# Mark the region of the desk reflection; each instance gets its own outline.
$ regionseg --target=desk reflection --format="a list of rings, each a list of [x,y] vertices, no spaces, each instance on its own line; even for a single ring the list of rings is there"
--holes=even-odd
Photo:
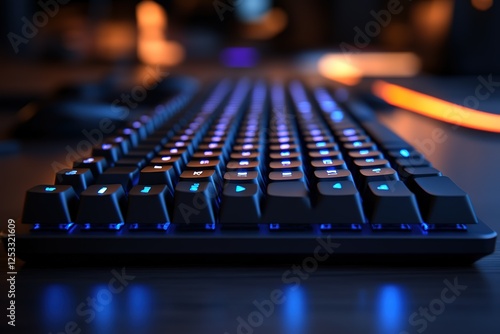
[[[49,270],[37,268],[22,268],[19,274],[17,299],[19,324],[23,331],[58,334],[63,333],[211,333],[228,334],[281,333],[292,334],[315,333],[368,333],[385,334],[416,333],[423,327],[413,325],[408,321],[412,313],[440,298],[446,279],[452,283],[455,278],[467,288],[432,321],[428,321],[425,333],[457,332],[464,332],[473,322],[477,332],[491,333],[491,324],[483,324],[478,320],[490,316],[499,308],[498,297],[491,293],[490,281],[483,279],[482,273],[474,268],[387,268],[321,267],[299,283],[284,284],[280,278],[289,267],[266,268],[244,267],[227,268],[206,266],[182,268],[54,268]],[[115,279],[117,274],[125,273],[128,280]],[[276,298],[275,291],[282,291],[280,298]]]

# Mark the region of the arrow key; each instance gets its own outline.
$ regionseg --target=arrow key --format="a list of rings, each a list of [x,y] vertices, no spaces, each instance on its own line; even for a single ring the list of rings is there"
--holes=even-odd
[[[222,204],[220,214],[220,223],[225,224],[232,224],[236,222],[241,223],[258,223],[261,215],[260,206],[261,193],[258,185],[253,183],[248,183],[236,184],[231,182],[227,182],[224,187],[222,197]]]

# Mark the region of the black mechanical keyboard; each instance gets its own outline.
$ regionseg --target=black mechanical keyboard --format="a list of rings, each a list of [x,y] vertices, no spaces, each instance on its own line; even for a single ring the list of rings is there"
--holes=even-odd
[[[73,162],[72,168],[59,170],[54,177],[54,183],[35,186],[27,191],[21,220],[30,230],[17,236],[17,255],[24,259],[60,258],[64,261],[107,256],[118,258],[156,256],[164,262],[174,258],[229,257],[280,257],[313,255],[320,246],[335,259],[369,259],[452,263],[473,261],[494,251],[496,233],[477,218],[468,195],[405,141],[377,121],[373,112],[358,101],[338,102],[331,87],[307,85],[298,79],[284,82],[244,78],[218,80],[197,92],[193,83],[156,106],[131,117],[93,148],[92,155]]]

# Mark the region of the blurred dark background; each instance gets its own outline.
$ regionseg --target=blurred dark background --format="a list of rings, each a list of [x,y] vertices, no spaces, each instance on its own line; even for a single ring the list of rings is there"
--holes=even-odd
[[[301,0],[119,0],[4,0],[0,5],[1,52],[0,61],[0,140],[69,134],[77,135],[87,114],[95,108],[93,102],[110,103],[109,98],[131,89],[124,84],[124,74],[154,66],[198,76],[208,69],[251,68],[274,61],[272,66],[293,64],[295,69],[303,68],[348,85],[356,85],[363,77],[413,77],[420,74],[439,76],[468,76],[500,74],[500,9],[499,0],[359,0],[353,1]],[[68,91],[76,92],[77,103],[89,102],[80,115],[73,109],[64,110],[67,120],[54,113],[54,101],[60,101]],[[343,59],[346,52],[362,56]],[[48,125],[60,129],[54,132]],[[0,155],[5,144],[0,144]],[[46,118],[38,120],[37,115]]]
[[[202,59],[217,59],[225,46],[249,46],[257,49],[260,55],[271,56],[290,55],[308,51],[341,50],[341,43],[355,47],[354,51],[412,51],[420,57],[423,70],[430,73],[451,74],[493,73],[500,71],[500,49],[498,38],[500,31],[500,5],[494,0],[389,0],[328,1],[324,0],[165,0],[156,2],[160,7],[148,1],[138,7],[139,1],[83,0],[6,0],[1,2],[2,63],[11,59],[30,61],[81,63],[128,61],[155,62],[150,51],[164,51],[167,55],[163,62],[167,65]],[[150,32],[153,25],[172,43],[165,47],[143,41]],[[375,25],[367,26],[379,16],[379,30]],[[357,28],[365,34],[365,38],[357,36]],[[26,27],[28,21],[36,31]],[[391,14],[387,19],[383,12]],[[363,43],[355,44],[356,38]],[[394,13],[388,12],[393,7]]]

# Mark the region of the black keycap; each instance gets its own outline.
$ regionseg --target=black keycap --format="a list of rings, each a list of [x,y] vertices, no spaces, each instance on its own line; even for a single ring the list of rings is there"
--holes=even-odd
[[[269,150],[272,152],[290,151],[291,152],[298,151],[298,146],[295,144],[281,144],[277,145],[271,145],[269,146]]]
[[[109,164],[113,164],[115,162],[121,157],[123,153],[122,153],[119,145],[115,144],[112,144],[106,143],[104,144],[98,145],[93,147],[92,154],[94,156],[101,156],[105,158],[108,162]]]
[[[360,142],[366,142],[370,139],[366,136],[360,135],[355,135],[351,136],[341,136],[339,139],[339,141],[344,142],[346,143],[359,141]]]
[[[224,180],[228,182],[235,183],[253,183],[258,184],[259,182],[259,174],[257,171],[245,170],[241,170],[237,171],[229,171],[224,174]]]
[[[218,175],[218,176],[222,177],[221,170],[221,168],[222,164],[220,160],[211,158],[213,159],[203,159],[197,160],[199,159],[189,161],[186,167],[189,170],[200,170],[211,169],[215,170]]]
[[[393,158],[394,159],[411,159],[417,161],[422,160],[423,158],[422,154],[421,154],[416,151],[411,150],[404,148],[406,149],[392,150],[388,152],[389,157]]]
[[[126,203],[125,193],[121,185],[117,184],[107,184],[105,185],[93,185],[91,186],[81,193],[79,208],[76,221],[78,224],[82,224],[84,229],[92,228],[96,227],[101,228],[105,228],[109,226],[109,224],[116,224],[116,226],[124,222],[122,211]]]
[[[327,158],[338,159],[342,159],[342,155],[339,151],[333,150],[326,149],[322,150],[313,150],[308,153],[309,157],[312,159],[320,159]]]
[[[99,184],[119,184],[127,191],[131,189],[137,182],[139,174],[139,170],[135,167],[111,167],[99,176],[96,183]]]
[[[129,193],[128,208],[126,218],[126,223],[149,224],[164,224],[171,221],[170,220],[167,207],[167,198],[169,195],[169,191],[167,185],[139,185],[132,188]]]
[[[220,223],[224,224],[241,223],[258,223],[261,215],[260,204],[261,193],[258,185],[254,183],[242,183],[228,182],[223,186],[222,201],[220,212]]]
[[[271,152],[268,156],[272,159],[299,159],[301,158],[301,154],[298,152],[294,152],[286,150],[282,150],[284,151],[275,152]]]
[[[229,161],[226,167],[228,171],[234,171],[242,169],[249,170],[258,170],[259,166],[260,166],[260,162],[259,161],[239,160],[241,161]]]
[[[377,168],[363,169],[359,170],[359,177],[360,181],[363,185],[367,185],[368,182],[379,181],[383,181],[400,180],[395,170],[389,167],[375,167]]]
[[[374,150],[377,148],[375,144],[372,142],[365,142],[355,141],[357,142],[347,143],[346,143],[343,145],[345,149],[350,150],[364,150],[362,149]]]
[[[352,182],[352,176],[350,171],[345,169],[338,169],[332,168],[328,169],[315,170],[314,175],[317,181],[332,181],[347,180],[351,180]]]
[[[94,179],[93,175],[90,169],[86,168],[77,168],[73,169],[64,169],[56,173],[55,182],[56,185],[69,185],[73,187],[74,191],[78,194],[85,190],[89,185],[93,183]]]
[[[172,156],[168,155],[170,156],[160,156],[153,159],[150,162],[151,165],[168,165],[172,166],[177,174],[179,176],[182,172],[183,167],[184,169],[184,164],[181,157],[177,156]]]
[[[131,147],[135,147],[137,146],[139,142],[139,138],[137,133],[134,129],[130,128],[125,128],[117,130],[116,134],[119,136],[121,136],[128,139]]]
[[[432,165],[424,158],[422,157],[416,157],[414,158],[408,158],[410,159],[404,158],[396,159],[396,165],[403,168],[408,167],[423,167]]]
[[[435,176],[442,176],[442,173],[438,170],[432,167],[408,167],[403,169],[400,173],[401,176],[406,179],[412,179],[420,177]]]
[[[207,150],[203,151],[199,151],[194,153],[192,157],[193,160],[208,159],[219,159],[220,161],[224,161],[224,155],[222,151],[220,150],[212,151],[214,150]]]
[[[270,172],[269,175],[269,180],[270,182],[277,181],[299,181],[297,180],[305,181],[304,173],[302,171],[284,170],[282,171],[278,171]]]
[[[358,167],[359,168],[367,168],[386,167],[390,167],[388,160],[384,159],[364,158],[366,159],[356,159],[353,161],[354,165]]]
[[[316,142],[312,143],[309,143],[306,145],[307,149],[314,150],[327,149],[331,150],[336,151],[338,150],[338,146],[336,143],[328,142]]]
[[[300,160],[294,159],[282,159],[284,160],[275,161],[271,161],[269,165],[270,169],[275,170],[290,169],[294,169],[294,170],[302,167],[302,163]]]
[[[415,186],[414,190],[417,197],[423,219],[427,224],[473,224],[477,223],[477,218],[468,195],[451,180],[448,177],[440,176],[416,178],[414,181]]]
[[[127,154],[130,149],[130,143],[127,137],[121,136],[117,135],[119,136],[114,136],[108,137],[103,140],[103,144],[115,144],[119,146],[121,154],[123,155]]]
[[[215,189],[220,189],[220,180],[218,175],[216,171],[212,169],[206,169],[204,170],[185,170],[180,176],[180,181],[193,182],[198,182],[202,181],[207,182],[211,182]]]
[[[360,195],[353,182],[351,181],[326,181],[317,183],[317,189],[318,193],[316,206],[315,209],[316,219],[318,223],[340,224],[360,224],[365,222]]]
[[[172,192],[177,181],[176,173],[174,167],[167,165],[155,165],[151,166],[147,166],[140,171],[139,182],[140,185],[156,185],[163,184],[167,185]]]
[[[162,150],[157,154],[160,156],[165,156],[180,157],[185,165],[189,160],[190,155],[187,149],[185,148],[169,148],[171,149],[166,149]]]
[[[306,224],[310,223],[311,205],[309,196],[309,192],[304,182],[294,181],[286,181],[284,182],[276,182],[270,183],[267,187],[267,197],[264,218],[264,223],[273,224]]]
[[[239,152],[234,152],[230,154],[230,158],[234,160],[246,159],[249,160],[256,160],[259,158],[260,154],[259,152],[243,151]]]
[[[40,185],[32,188],[27,191],[24,204],[22,220],[22,224],[38,224],[50,226],[54,226],[60,224],[67,224],[74,221],[76,211],[78,203],[78,198],[72,187],[68,185]]]
[[[365,212],[370,223],[375,224],[418,224],[422,222],[420,214],[418,210],[417,203],[415,196],[405,185],[402,181],[383,181],[379,182],[369,182],[365,196]]]
[[[190,182],[182,181],[176,185],[174,198],[175,204],[173,222],[176,224],[182,224],[186,225],[193,224],[213,224],[215,221],[217,193],[210,182]]]
[[[369,158],[380,159],[384,158],[381,152],[377,150],[370,150],[364,149],[366,150],[353,151],[349,151],[348,154],[352,159],[365,159]]]
[[[103,157],[95,156],[97,157],[92,157],[80,159],[73,162],[73,167],[76,168],[86,168],[90,169],[95,179],[96,178],[103,172],[109,165],[106,159]]]
[[[344,160],[339,159],[335,159],[325,158],[326,159],[316,160],[312,160],[311,163],[312,167],[319,169],[345,169],[347,168]]]

